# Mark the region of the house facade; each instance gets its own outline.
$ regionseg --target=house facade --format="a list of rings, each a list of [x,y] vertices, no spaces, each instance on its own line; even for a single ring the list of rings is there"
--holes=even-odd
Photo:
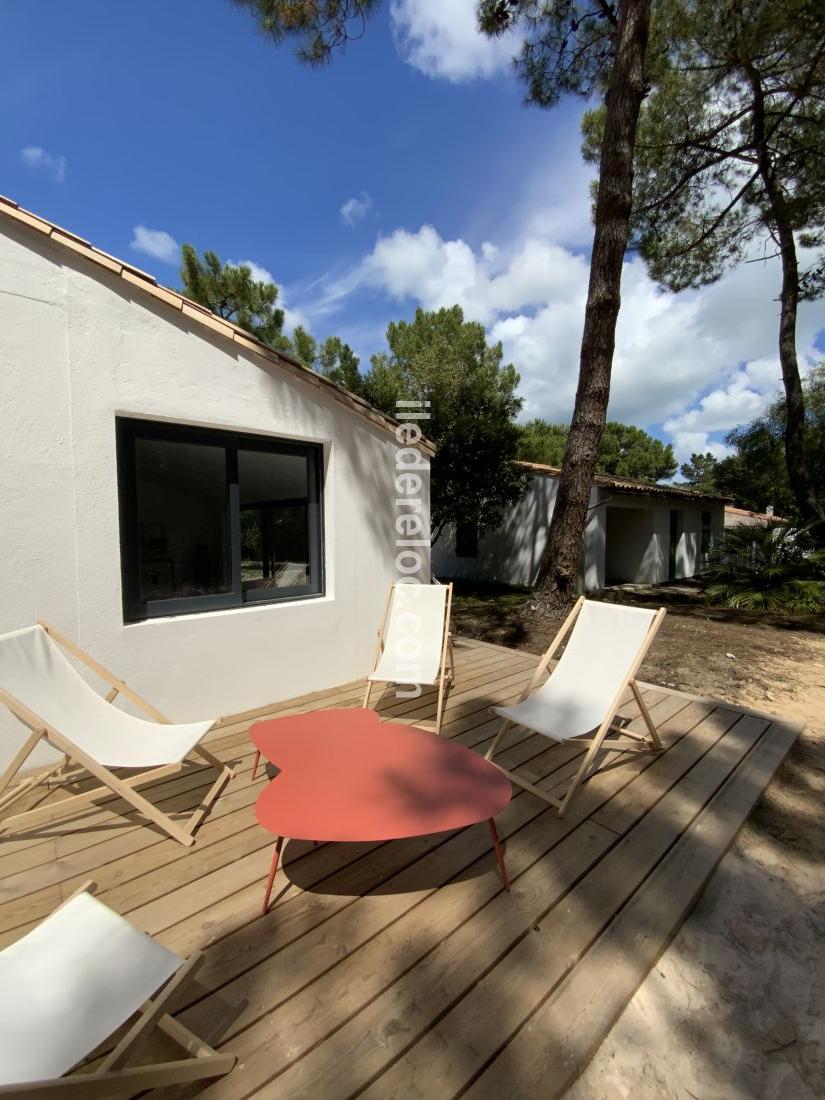
[[[398,444],[395,421],[211,313],[158,285],[147,275],[7,201],[0,202],[0,469],[2,473],[2,523],[0,529],[0,633],[46,620],[70,636],[173,718],[181,721],[238,712],[366,675],[387,586],[397,578]],[[406,449],[406,469],[415,464],[424,517],[429,516],[429,444]],[[0,713],[0,767],[23,739],[22,727]],[[422,547],[419,578],[429,578],[429,555]]]
[[[700,571],[712,547],[720,541],[724,528],[725,499],[674,486],[652,485],[635,479],[597,475],[591,491],[579,581],[581,591],[592,591],[616,583],[650,584],[690,577]],[[522,500],[510,510],[502,526],[475,539],[463,531],[445,530],[433,548],[433,570],[439,578],[452,578],[529,587],[535,582],[546,540],[547,527],[554,509],[560,469],[533,463],[520,463],[530,474],[528,489]]]

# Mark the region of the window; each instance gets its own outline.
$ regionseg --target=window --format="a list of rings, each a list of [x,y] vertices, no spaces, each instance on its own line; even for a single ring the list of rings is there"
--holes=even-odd
[[[468,558],[477,558],[478,552],[478,529],[475,523],[463,521],[457,523],[456,528],[455,550],[456,556]]]
[[[126,621],[239,606],[249,603],[323,593],[323,565],[321,539],[320,446],[301,445],[260,437],[118,418],[117,429],[124,615]]]
[[[709,562],[713,544],[712,533],[712,516],[710,511],[702,511],[701,516],[701,541],[700,546],[701,564],[706,566]]]

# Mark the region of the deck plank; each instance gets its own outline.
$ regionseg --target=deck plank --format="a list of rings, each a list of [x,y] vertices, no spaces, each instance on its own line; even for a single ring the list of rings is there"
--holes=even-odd
[[[799,727],[773,721],[699,814],[690,832],[683,832],[668,853],[612,921],[572,973],[464,1095],[475,1100],[506,1094],[522,1100],[551,1100],[562,1095],[583,1069],[686,917],[708,879],[799,734]]]
[[[389,1098],[424,1094],[424,1080],[432,1081],[440,1096],[454,1096],[483,1069],[490,1056],[522,1027],[551,991],[576,964],[600,932],[605,922],[625,901],[716,790],[729,767],[731,771],[765,729],[762,721],[743,718],[728,738],[719,735],[710,749],[673,788],[674,797],[659,799],[649,813],[612,847],[561,903],[536,914],[531,927],[534,934],[521,937],[506,956],[484,975],[447,1015],[438,1020],[403,1057],[395,1061],[363,1096]]]
[[[251,780],[250,724],[283,714],[361,704],[363,680],[224,717],[209,737],[211,751],[236,765],[236,774],[188,850],[153,829],[113,798],[66,819],[53,799],[53,818],[29,835],[0,838],[0,946],[19,938],[87,878],[95,878],[103,900],[181,955],[204,948],[205,964],[177,1012],[186,1025],[241,1060],[231,1075],[207,1087],[184,1087],[163,1095],[223,1097],[428,1098],[508,1096],[552,1100],[580,1072],[679,924],[799,731],[771,717],[650,684],[642,689],[666,746],[661,754],[607,754],[563,820],[533,795],[519,791],[497,820],[513,885],[510,895],[501,889],[485,828],[476,826],[448,834],[368,845],[288,843],[271,911],[257,917],[273,839],[256,825],[252,806],[267,777]],[[445,708],[443,734],[484,753],[500,725],[490,707],[516,699],[536,668],[537,656],[463,638],[456,647],[456,683]],[[579,766],[582,748],[517,729],[507,736],[500,759],[558,794]],[[194,808],[213,780],[212,770],[195,768],[155,784],[150,794],[167,810]],[[378,710],[385,719],[430,725],[436,696],[426,689],[417,700],[383,696]],[[638,706],[629,696],[620,708],[633,730],[643,732]]]

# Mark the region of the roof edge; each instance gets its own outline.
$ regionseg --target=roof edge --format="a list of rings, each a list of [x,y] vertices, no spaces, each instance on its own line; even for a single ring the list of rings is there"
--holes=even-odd
[[[159,284],[153,275],[94,246],[89,241],[22,207],[14,200],[0,193],[0,213],[25,226],[40,233],[109,272],[194,321],[228,339],[244,350],[257,355],[307,384],[324,391],[355,414],[393,435],[402,422],[374,407],[363,398],[312,370],[295,357],[272,348],[247,331],[213,313],[201,304]],[[431,458],[436,453],[435,445],[423,436],[415,446]]]
[[[731,501],[735,499],[726,495],[705,493],[686,487],[655,483],[649,483],[639,479],[596,473],[593,480],[594,484],[621,492],[680,497],[697,500],[708,500],[720,502]],[[557,477],[561,475],[561,468],[523,460],[515,460],[514,464],[544,476]]]

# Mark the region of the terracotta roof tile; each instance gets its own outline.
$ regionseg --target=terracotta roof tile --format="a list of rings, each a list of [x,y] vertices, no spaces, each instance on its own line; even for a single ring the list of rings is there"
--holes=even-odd
[[[596,474],[594,478],[594,484],[618,491],[641,493],[659,496],[687,497],[698,500],[727,501],[733,498],[719,494],[709,494],[684,486],[652,483],[639,479],[614,475]],[[518,460],[516,464],[521,467],[546,476],[557,477],[562,473],[560,468],[548,465]]]
[[[786,523],[785,519],[772,513],[761,513],[726,504],[725,509],[725,514],[740,516],[759,521],[768,521],[778,523]]]

